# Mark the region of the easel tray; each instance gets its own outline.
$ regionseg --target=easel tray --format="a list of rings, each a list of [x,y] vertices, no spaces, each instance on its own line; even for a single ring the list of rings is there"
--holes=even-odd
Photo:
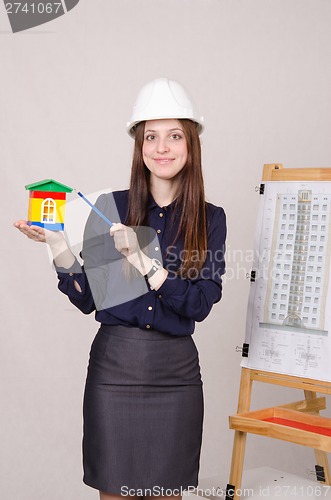
[[[331,419],[304,413],[279,407],[268,408],[239,414],[230,417],[230,428],[239,431],[262,435],[295,443],[310,447],[327,452],[331,452]]]

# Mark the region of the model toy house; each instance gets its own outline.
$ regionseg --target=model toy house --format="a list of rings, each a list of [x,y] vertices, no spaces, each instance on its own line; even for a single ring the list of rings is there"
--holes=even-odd
[[[66,197],[66,193],[70,193],[73,189],[52,179],[48,179],[27,185],[24,187],[31,192],[29,194],[28,217],[28,224],[42,227],[51,230],[64,230],[64,224]]]

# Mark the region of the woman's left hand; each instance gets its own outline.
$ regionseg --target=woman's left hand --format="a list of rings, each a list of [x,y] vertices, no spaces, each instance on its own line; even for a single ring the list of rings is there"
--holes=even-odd
[[[152,269],[152,259],[141,250],[135,231],[131,228],[120,223],[114,223],[110,230],[110,235],[114,237],[115,248],[123,255],[124,255],[131,264],[144,276]],[[162,268],[153,275],[150,280],[150,284],[156,291],[163,284],[168,274],[166,270]]]
[[[110,235],[114,237],[115,248],[130,261],[138,258],[141,251],[137,237],[136,233],[132,228],[120,223],[114,223],[110,230]]]

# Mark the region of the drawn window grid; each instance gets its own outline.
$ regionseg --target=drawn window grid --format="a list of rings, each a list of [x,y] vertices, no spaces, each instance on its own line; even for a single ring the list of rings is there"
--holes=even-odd
[[[292,246],[282,244],[279,240],[295,240],[296,244],[296,250],[300,253],[308,250],[307,246],[299,244],[303,242],[318,241],[317,234],[315,238],[314,232],[326,231],[327,216],[319,213],[311,217],[311,211],[298,206],[297,214],[292,213],[288,214],[284,212],[289,206],[292,211],[296,206],[293,204],[287,204],[283,203],[283,211],[280,218],[281,223],[278,241],[279,251],[291,250]],[[315,327],[319,320],[317,307],[311,309],[306,307],[306,312],[312,313],[304,316],[304,323],[312,323]],[[309,270],[311,272],[302,280],[311,283],[315,280],[318,283],[322,283],[322,276],[316,274],[317,266],[312,265]],[[289,278],[284,272],[289,270],[289,266],[278,262],[275,267],[282,272],[284,280]],[[320,244],[315,245],[311,245],[310,251],[314,253],[319,252],[324,253],[324,246]],[[278,313],[280,309],[284,310],[284,303],[272,302],[272,308],[277,310]],[[273,319],[283,319],[281,314],[271,313]],[[304,272],[303,267],[293,266],[295,271],[299,271]],[[320,205],[314,204],[313,210],[321,211]],[[278,272],[277,278],[278,280],[273,286],[279,288],[279,282],[280,276]],[[317,255],[318,263],[322,262],[322,255]],[[315,260],[315,255],[310,254],[310,262]],[[297,262],[301,263],[298,255],[293,255],[294,259],[298,258]],[[319,297],[313,297],[315,303],[319,302]],[[322,237],[318,242],[325,242],[326,238]],[[325,223],[311,224],[316,221],[321,221]],[[296,216],[297,222],[296,227],[293,223]],[[326,211],[327,209],[324,203],[322,210]],[[294,278],[301,278],[300,274]],[[320,293],[318,287],[314,289]],[[292,214],[292,218],[287,216]]]
[[[56,213],[56,204],[53,198],[47,198],[42,202],[41,211],[41,220],[44,222],[51,223],[55,223]]]

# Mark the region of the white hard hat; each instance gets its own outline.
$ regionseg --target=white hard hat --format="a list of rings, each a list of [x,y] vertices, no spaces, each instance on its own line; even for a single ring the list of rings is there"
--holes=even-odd
[[[203,121],[203,117],[199,116],[192,101],[188,96],[186,90],[178,82],[170,80],[166,78],[158,78],[147,84],[141,89],[135,102],[130,120],[127,124],[127,131],[133,138],[135,125],[142,121],[150,120],[174,118],[175,119],[189,119],[196,122],[199,134],[201,134],[204,128]]]

